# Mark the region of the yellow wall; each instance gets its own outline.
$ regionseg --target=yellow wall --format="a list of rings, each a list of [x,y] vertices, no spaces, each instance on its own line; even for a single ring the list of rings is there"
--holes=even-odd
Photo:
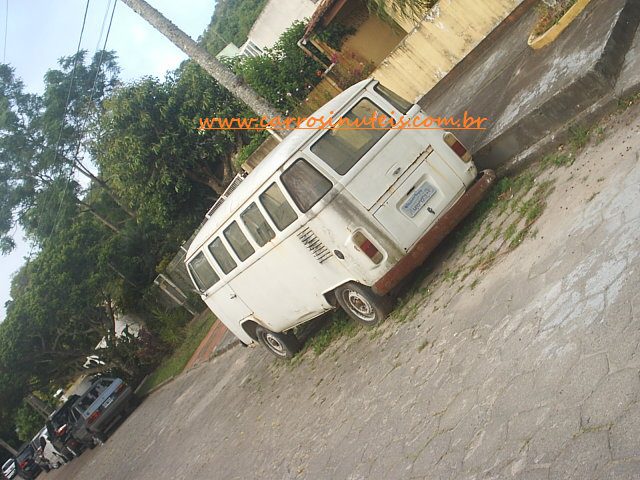
[[[416,101],[426,93],[472,50],[524,0],[441,0],[416,27],[377,68],[371,76],[410,101]]]
[[[342,52],[354,51],[367,60],[377,65],[387,57],[402,40],[404,36],[404,32],[395,30],[388,24],[378,18],[377,16],[371,15],[359,26],[356,32],[345,41],[341,48]]]
[[[427,13],[427,9],[422,9],[417,6],[415,12],[408,11],[405,13],[399,10],[394,4],[394,0],[384,0],[387,14],[407,33],[413,30],[418,22],[418,19]],[[418,13],[422,10],[422,14]],[[419,17],[414,19],[414,16]]]

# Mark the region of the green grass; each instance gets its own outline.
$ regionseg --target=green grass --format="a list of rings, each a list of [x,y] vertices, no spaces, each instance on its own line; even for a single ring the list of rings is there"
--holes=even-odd
[[[559,167],[562,166],[568,166],[572,164],[574,159],[569,155],[565,153],[554,153],[544,157],[542,161],[542,167],[545,168],[551,166]]]
[[[515,248],[520,245],[526,236],[527,232],[526,228],[517,233],[513,238],[509,244],[510,248]]]
[[[591,130],[583,125],[577,124],[573,124],[569,129],[569,144],[575,153],[580,150],[586,146],[589,141],[591,134]]]
[[[338,310],[332,317],[328,325],[317,333],[307,342],[305,350],[312,349],[316,355],[319,355],[327,349],[335,339],[345,336],[345,335],[350,337],[356,334],[360,327],[356,322],[351,320],[342,310]],[[297,356],[301,356],[302,352]]]
[[[514,221],[508,226],[503,235],[504,240],[508,240],[516,233],[517,225],[518,221]]]
[[[602,143],[606,137],[606,131],[604,127],[600,126],[599,126],[595,128],[593,133],[595,137],[595,141],[596,145],[598,145]]]
[[[139,392],[140,396],[144,396],[153,389],[165,381],[181,373],[189,360],[211,328],[215,320],[212,314],[209,313],[194,320],[186,326],[185,336],[184,340],[169,357],[165,359],[153,373],[146,379]]]
[[[636,93],[636,94],[618,100],[618,112],[623,112],[630,107],[640,100],[640,93]]]
[[[558,0],[552,7],[543,2],[539,2],[536,8],[538,15],[538,19],[533,28],[533,35],[540,36],[556,24],[577,0]]]

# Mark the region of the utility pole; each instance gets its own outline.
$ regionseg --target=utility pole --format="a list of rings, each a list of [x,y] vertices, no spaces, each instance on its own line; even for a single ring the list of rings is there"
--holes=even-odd
[[[31,393],[31,394],[27,395],[24,400],[28,404],[46,420],[52,412],[51,408],[44,402]]]
[[[5,441],[4,440],[0,438],[0,446],[4,448],[6,450],[14,457],[16,457],[18,453],[14,448]]]
[[[275,108],[271,106],[269,102],[244,83],[224,65],[214,57],[203,47],[199,45],[184,32],[144,0],[121,0],[128,6],[172,42],[213,77],[217,82],[250,107],[257,114],[272,118],[279,115]],[[281,131],[280,135],[286,135],[288,131]]]

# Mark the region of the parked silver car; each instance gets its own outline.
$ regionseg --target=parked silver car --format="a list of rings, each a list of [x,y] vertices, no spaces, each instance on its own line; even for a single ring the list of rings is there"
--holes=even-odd
[[[11,458],[4,463],[2,467],[2,473],[8,480],[12,480],[16,475],[16,468],[15,459]]]
[[[89,445],[105,441],[108,435],[129,412],[133,405],[133,390],[122,379],[104,377],[95,381],[91,386],[73,405],[69,411],[74,420],[71,435],[83,444]]]

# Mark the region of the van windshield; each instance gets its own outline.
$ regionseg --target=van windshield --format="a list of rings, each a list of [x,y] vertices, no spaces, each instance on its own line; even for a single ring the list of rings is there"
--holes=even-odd
[[[383,109],[374,104],[371,100],[364,98],[343,116],[349,121],[328,131],[311,147],[311,151],[331,167],[338,175],[344,175],[383,137],[388,130],[379,126],[374,120],[377,116],[390,117]]]

